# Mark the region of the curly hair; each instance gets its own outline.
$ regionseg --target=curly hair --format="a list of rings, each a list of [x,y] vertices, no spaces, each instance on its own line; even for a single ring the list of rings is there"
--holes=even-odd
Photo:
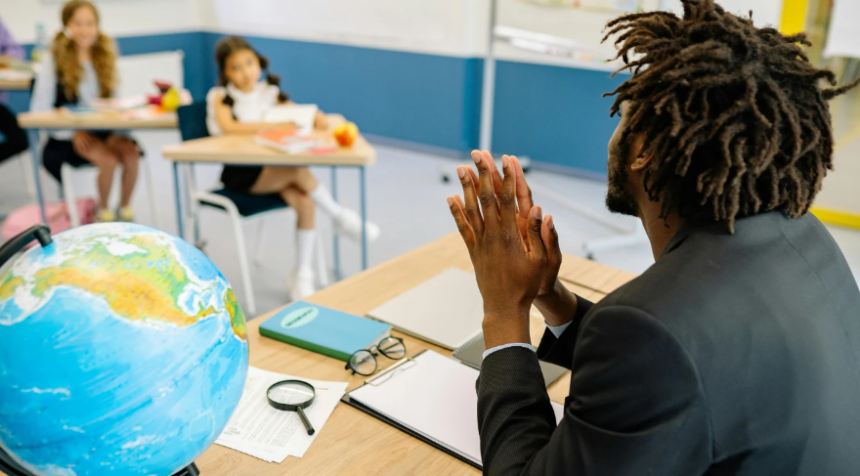
[[[225,74],[226,62],[230,55],[241,50],[247,50],[253,52],[257,58],[259,62],[261,70],[265,73],[265,78],[268,84],[277,86],[279,91],[278,97],[278,101],[284,103],[289,101],[289,96],[280,89],[280,77],[269,72],[268,70],[269,62],[267,58],[261,55],[252,47],[248,41],[243,38],[236,36],[230,36],[222,39],[217,43],[215,53],[216,59],[219,69],[219,84],[222,86],[227,86],[228,80]],[[228,95],[224,96],[223,103],[228,106],[233,106],[233,99]]]
[[[74,41],[67,36],[65,32],[61,31],[56,36],[52,44],[51,53],[55,60],[60,82],[67,96],[72,97],[76,96],[83,72]],[[116,63],[117,53],[114,42],[111,38],[99,31],[98,38],[91,48],[91,59],[99,84],[99,93],[101,97],[106,98],[110,97],[118,85],[118,79],[116,71]],[[88,8],[92,10],[98,23],[99,17],[97,9],[89,0],[71,0],[64,5],[61,15],[62,24],[66,27],[74,15],[80,8]]]
[[[612,76],[628,69],[632,76],[607,96],[615,96],[610,115],[618,113],[623,102],[629,101],[627,123],[622,135],[622,145],[635,137],[644,139],[640,156],[652,158],[644,173],[644,186],[650,200],[661,202],[663,219],[675,210],[684,218],[706,207],[712,210],[714,221],[725,221],[733,234],[735,219],[781,208],[793,219],[808,212],[828,170],[832,168],[833,142],[830,113],[826,101],[855,87],[860,81],[836,89],[835,74],[813,67],[800,45],[811,46],[805,34],[784,35],[772,27],[756,28],[751,20],[727,12],[712,0],[683,0],[684,18],[662,11],[624,15],[608,23],[605,40],[620,33],[615,42],[624,65]],[[826,81],[832,88],[819,88],[820,79]]]

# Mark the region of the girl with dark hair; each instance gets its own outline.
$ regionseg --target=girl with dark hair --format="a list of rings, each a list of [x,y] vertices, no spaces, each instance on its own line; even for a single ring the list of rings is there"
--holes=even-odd
[[[224,166],[221,178],[225,188],[234,192],[264,195],[279,194],[283,200],[297,211],[297,266],[289,284],[292,300],[301,299],[315,292],[316,277],[312,265],[315,242],[315,206],[319,205],[334,221],[336,233],[360,242],[362,225],[358,214],[339,205],[325,187],[318,182],[307,167],[246,167]],[[216,45],[216,59],[220,72],[219,87],[212,88],[207,96],[207,126],[211,135],[254,133],[264,129],[294,127],[294,123],[276,124],[263,122],[264,114],[273,106],[289,103],[289,97],[279,88],[279,78],[268,72],[268,60],[255,51],[244,38],[232,36],[223,39]],[[376,239],[381,231],[374,223],[367,223],[367,235],[370,242]],[[316,128],[326,128],[325,117],[320,112],[316,119]]]

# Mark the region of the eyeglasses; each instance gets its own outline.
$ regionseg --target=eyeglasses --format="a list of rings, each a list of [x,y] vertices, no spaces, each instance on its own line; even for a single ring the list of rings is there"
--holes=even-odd
[[[362,350],[356,351],[349,359],[345,369],[352,370],[353,375],[358,374],[364,376],[369,376],[374,374],[377,370],[378,366],[376,356],[378,354],[393,360],[399,360],[405,357],[406,353],[406,348],[402,339],[397,337],[387,336],[381,340],[378,344]]]

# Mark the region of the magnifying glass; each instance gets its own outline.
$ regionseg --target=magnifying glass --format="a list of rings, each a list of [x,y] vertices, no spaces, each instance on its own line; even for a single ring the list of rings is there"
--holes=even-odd
[[[315,389],[311,384],[297,380],[286,380],[274,384],[267,390],[267,398],[270,405],[274,408],[285,411],[294,411],[298,413],[307,431],[307,435],[313,435],[315,431],[303,410],[312,404],[315,397]]]

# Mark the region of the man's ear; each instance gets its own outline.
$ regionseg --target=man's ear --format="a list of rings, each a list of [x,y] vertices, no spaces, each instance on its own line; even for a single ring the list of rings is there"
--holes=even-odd
[[[644,135],[639,135],[633,142],[633,146],[631,149],[630,167],[632,171],[639,172],[645,170],[651,162],[653,155],[645,156],[643,154],[644,144],[645,140]]]

